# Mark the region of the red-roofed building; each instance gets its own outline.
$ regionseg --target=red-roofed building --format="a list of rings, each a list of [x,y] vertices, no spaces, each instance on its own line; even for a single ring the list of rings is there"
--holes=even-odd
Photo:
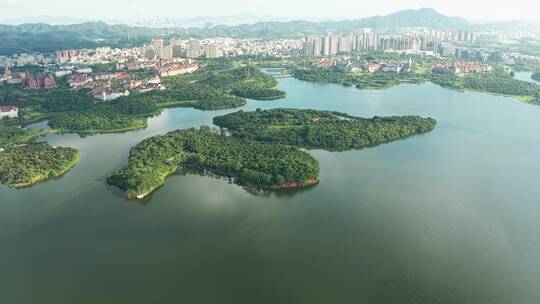
[[[56,86],[56,82],[54,76],[48,73],[40,73],[33,75],[29,75],[25,78],[22,81],[23,86],[28,89],[38,89],[43,88],[48,89],[57,87]]]

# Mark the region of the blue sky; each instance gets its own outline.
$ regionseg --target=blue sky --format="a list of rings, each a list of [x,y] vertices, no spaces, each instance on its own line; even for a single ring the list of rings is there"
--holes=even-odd
[[[399,10],[409,8],[432,7],[444,14],[463,17],[476,20],[504,20],[517,19],[535,21],[540,21],[540,0],[517,0],[509,1],[491,0],[379,0],[374,1],[350,0],[334,0],[330,1],[312,0],[207,0],[203,1],[171,0],[90,0],[84,1],[62,0],[0,0],[0,18],[14,18],[45,15],[59,17],[67,17],[91,19],[132,19],[176,17],[180,18],[198,16],[216,16],[250,14],[286,17],[303,17],[322,18],[326,17],[341,18],[359,18],[368,16],[388,14]]]

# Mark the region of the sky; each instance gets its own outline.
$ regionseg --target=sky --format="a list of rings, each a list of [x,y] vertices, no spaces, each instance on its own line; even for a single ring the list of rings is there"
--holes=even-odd
[[[330,1],[312,0],[205,0],[201,1],[185,0],[90,0],[84,1],[62,0],[0,0],[0,19],[9,19],[38,16],[67,17],[82,19],[117,20],[157,19],[164,18],[184,18],[200,16],[225,16],[245,14],[250,14],[286,18],[299,18],[310,19],[317,18],[348,19],[388,14],[403,9],[429,7],[449,16],[458,16],[477,21],[514,20],[540,21],[540,0],[514,0],[510,1],[490,0],[378,0],[374,1],[348,0],[334,0]]]

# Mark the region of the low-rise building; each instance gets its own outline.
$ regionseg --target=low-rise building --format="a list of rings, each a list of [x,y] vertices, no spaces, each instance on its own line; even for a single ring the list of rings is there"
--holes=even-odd
[[[18,116],[18,108],[14,106],[0,106],[0,119],[7,118],[17,118]]]
[[[95,80],[91,77],[87,76],[72,75],[70,75],[67,80],[71,88],[75,89],[79,89],[87,87],[91,85],[94,81]]]
[[[314,62],[315,66],[319,67],[320,68],[327,68],[335,66],[337,64],[336,60],[332,59],[324,58],[325,59],[321,59]]]
[[[492,71],[493,67],[488,64],[484,64],[476,62],[457,62],[453,64],[438,64],[433,67],[432,70],[433,73],[444,74],[453,74],[453,75],[461,73],[481,73],[485,72],[488,73]]]
[[[198,70],[198,65],[196,64],[170,64],[152,69],[153,73],[160,77],[167,77],[180,75],[194,72]]]
[[[93,97],[101,101],[108,101],[116,99],[123,96],[129,96],[129,90],[125,89],[121,89],[115,90],[109,87],[99,87],[93,89],[92,92]]]
[[[381,65],[377,63],[368,63],[364,65],[364,70],[370,73],[374,73],[379,71],[381,69]]]
[[[401,72],[401,69],[400,65],[394,64],[385,64],[381,66],[380,71],[384,72],[399,73]]]
[[[91,74],[92,72],[92,68],[88,67],[80,67],[82,68],[78,68],[74,70],[76,72],[74,73],[81,74]]]

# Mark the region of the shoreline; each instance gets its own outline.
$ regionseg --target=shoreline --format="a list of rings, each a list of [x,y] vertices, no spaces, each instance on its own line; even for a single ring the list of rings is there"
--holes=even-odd
[[[485,90],[480,90],[469,88],[464,88],[456,87],[449,85],[445,85],[439,84],[430,80],[431,79],[426,79],[426,81],[418,82],[400,81],[387,87],[371,87],[359,88],[356,86],[352,86],[359,90],[383,91],[402,84],[420,84],[424,82],[428,82],[436,85],[442,88],[449,89],[461,92],[471,92],[481,94],[485,94],[495,96],[499,96],[514,99],[522,103],[533,105],[540,105],[540,102],[535,101],[534,96],[524,95],[512,95],[500,93],[492,92]],[[322,84],[327,85],[325,84],[343,85],[337,82],[315,81],[307,80],[293,77],[295,79],[302,81],[313,83]]]
[[[246,183],[245,186],[250,186],[265,190],[276,190],[297,189],[301,189],[315,186],[320,183],[320,177],[308,179],[305,183],[299,182],[294,182],[286,183],[279,185],[271,185],[267,186],[254,184],[250,183]],[[176,172],[181,169],[180,167],[172,173],[166,175],[163,180],[161,184],[153,187],[149,190],[145,192],[134,194],[129,194],[126,192],[124,192],[124,197],[128,200],[139,200],[144,198],[151,194],[159,188],[165,184],[167,178],[172,175]],[[218,175],[222,177],[230,177],[235,178],[234,176],[213,170],[199,168],[190,166],[193,168],[199,170],[207,170]]]

